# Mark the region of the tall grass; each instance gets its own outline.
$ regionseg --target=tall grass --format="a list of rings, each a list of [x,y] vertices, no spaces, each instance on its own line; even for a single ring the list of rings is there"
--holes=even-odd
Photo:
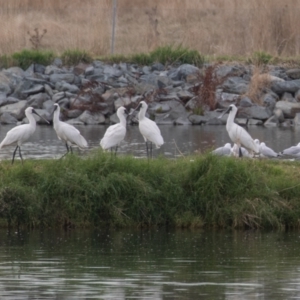
[[[171,160],[161,158],[149,161],[126,156],[113,157],[100,151],[85,159],[70,155],[63,160],[27,161],[23,165],[17,164],[11,166],[9,162],[3,162],[0,166],[0,219],[3,226],[57,227],[70,226],[145,226],[206,227],[263,228],[299,227],[300,213],[300,188],[297,171],[299,163],[243,160],[231,158],[221,158],[208,155]]]
[[[232,56],[248,56],[257,51],[263,51],[274,56],[299,56],[300,52],[299,42],[300,28],[299,24],[300,0],[289,0],[285,1],[275,0],[226,0],[222,1],[176,0],[170,1],[148,0],[118,0],[115,39],[115,54],[127,55],[152,51],[158,47],[177,44],[190,49],[194,49],[205,55]],[[97,56],[109,55],[111,47],[113,0],[90,0],[82,1],[54,0],[50,1],[30,0],[0,0],[1,9],[0,13],[1,37],[0,55],[7,54],[31,48],[30,36],[26,32],[32,32],[36,28],[42,31],[47,29],[47,34],[43,38],[39,46],[41,50],[52,50],[59,54],[69,49],[80,49]]]

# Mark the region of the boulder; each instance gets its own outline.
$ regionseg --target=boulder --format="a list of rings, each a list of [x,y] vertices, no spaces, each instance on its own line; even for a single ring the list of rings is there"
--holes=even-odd
[[[296,103],[285,101],[278,101],[276,104],[276,109],[280,109],[282,111],[285,118],[294,118],[296,114],[300,112],[300,103]]]
[[[25,116],[25,110],[28,106],[28,104],[26,100],[20,100],[19,102],[12,104],[10,104],[0,107],[0,115],[1,115],[6,112],[10,113],[12,116],[18,120],[22,120]]]

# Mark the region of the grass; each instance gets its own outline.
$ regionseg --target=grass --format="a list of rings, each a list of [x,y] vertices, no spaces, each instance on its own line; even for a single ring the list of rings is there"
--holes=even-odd
[[[23,166],[17,163],[12,166],[9,161],[0,164],[0,223],[9,226],[48,227],[65,227],[72,226],[83,227],[112,226],[116,227],[143,226],[200,227],[237,228],[271,228],[300,227],[300,188],[298,174],[299,162],[289,162],[241,160],[232,158],[222,158],[209,155],[182,158],[177,160],[169,160],[162,158],[149,161],[128,156],[113,157],[97,150],[93,155],[85,159],[70,155],[63,160],[50,160],[26,161]]]

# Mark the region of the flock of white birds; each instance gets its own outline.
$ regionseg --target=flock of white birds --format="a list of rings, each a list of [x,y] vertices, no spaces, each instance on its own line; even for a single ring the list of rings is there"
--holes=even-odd
[[[13,153],[12,164],[13,164],[18,149],[19,151],[19,155],[23,164],[23,159],[21,151],[21,145],[27,141],[33,134],[36,128],[36,121],[33,114],[35,114],[42,118],[48,123],[50,123],[37,113],[34,108],[29,107],[25,110],[25,114],[29,122],[28,124],[23,124],[15,127],[7,132],[7,133],[0,145],[0,149],[5,146],[16,145],[16,147]],[[86,140],[75,127],[65,122],[60,121],[59,117],[60,115],[60,108],[58,104],[54,104],[53,119],[53,127],[56,132],[58,139],[63,141],[66,145],[67,151],[62,157],[64,157],[69,152],[73,153],[72,147],[75,146],[81,149],[87,148],[88,144]],[[141,101],[136,109],[141,108],[138,115],[139,123],[139,129],[146,143],[147,157],[152,157],[152,144],[153,142],[158,149],[164,142],[160,130],[155,122],[146,117],[146,113],[148,106],[145,101]],[[120,121],[119,123],[109,126],[100,142],[100,146],[105,150],[111,150],[112,153],[114,148],[116,154],[118,146],[123,140],[126,134],[126,109],[122,106],[117,109],[117,115]]]
[[[245,129],[234,122],[235,117],[237,112],[237,107],[232,104],[228,108],[219,118],[220,118],[229,111],[229,114],[226,125],[226,129],[232,142],[234,143],[232,147],[230,143],[226,143],[223,147],[220,147],[212,151],[212,153],[217,155],[224,156],[252,157],[277,158],[275,157],[286,156],[293,157],[295,158],[300,157],[300,142],[297,146],[293,146],[282,151],[278,153],[269,147],[263,142],[261,142],[257,139],[253,139],[250,135]]]
[[[237,107],[232,104],[228,108],[219,118],[228,112],[229,114],[226,125],[226,129],[233,144],[227,143],[223,146],[212,151],[213,154],[224,156],[251,157],[257,156],[262,157],[273,158],[284,155],[292,157],[300,157],[300,142],[297,146],[293,146],[278,153],[273,150],[257,139],[253,139],[245,129],[234,122],[237,111]],[[37,113],[34,108],[29,107],[25,110],[25,114],[29,122],[28,124],[19,125],[8,131],[0,145],[0,149],[6,146],[17,145],[13,153],[12,164],[14,163],[15,156],[18,150],[23,164],[21,149],[21,145],[29,139],[35,131],[36,127],[36,122],[33,113],[50,123]],[[60,121],[60,108],[58,104],[54,104],[53,119],[53,126],[59,139],[65,143],[67,151],[62,157],[68,153],[73,152],[72,147],[75,146],[81,149],[87,148],[88,144],[85,139],[75,127],[65,122]],[[156,148],[160,148],[164,143],[160,130],[155,122],[146,117],[146,113],[148,106],[145,101],[141,101],[135,110],[131,114],[139,108],[138,118],[139,124],[139,130],[144,139],[146,146],[147,157],[152,159],[152,143],[155,144]],[[105,150],[110,150],[116,154],[119,145],[124,139],[126,135],[126,108],[122,106],[117,109],[117,115],[120,121],[119,123],[109,126],[100,142],[100,146]]]

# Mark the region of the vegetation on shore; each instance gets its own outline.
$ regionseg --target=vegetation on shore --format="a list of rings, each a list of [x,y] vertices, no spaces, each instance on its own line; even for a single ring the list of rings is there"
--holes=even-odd
[[[299,163],[286,161],[255,160],[218,157],[208,154],[200,156],[192,156],[174,160],[162,158],[151,160],[139,159],[129,156],[114,157],[99,150],[86,158],[70,155],[62,160],[29,160],[11,165],[9,161],[3,161],[0,166],[0,218],[2,226],[51,227],[83,227],[106,226],[124,227],[135,226],[209,227],[226,228],[280,228],[300,226],[300,204]]]

